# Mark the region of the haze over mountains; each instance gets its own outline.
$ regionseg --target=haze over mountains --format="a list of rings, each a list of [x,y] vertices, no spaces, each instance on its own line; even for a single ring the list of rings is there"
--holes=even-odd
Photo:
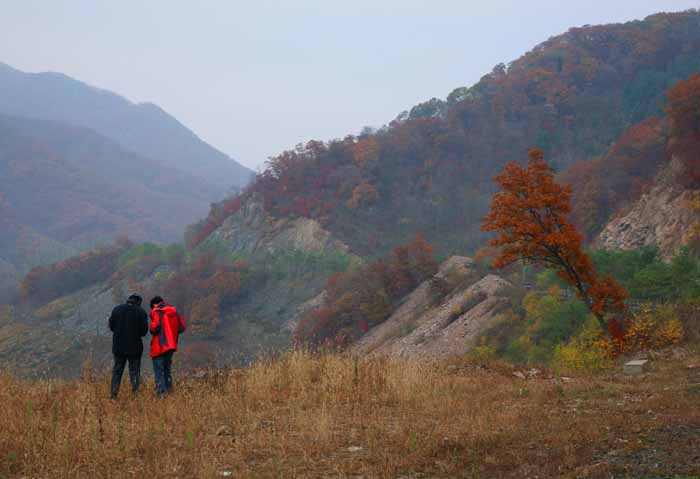
[[[123,147],[141,156],[152,159],[169,168],[176,168],[214,186],[206,195],[212,200],[219,198],[233,188],[246,184],[253,172],[204,142],[190,130],[158,106],[151,103],[135,104],[114,93],[93,87],[59,73],[25,73],[0,63],[0,113],[35,118],[86,127],[114,141]]]
[[[116,94],[90,86],[58,73],[29,74],[0,63],[0,197],[3,201],[0,219],[0,272],[5,279],[27,271],[29,267],[57,260],[98,244],[112,242],[117,236],[126,235],[137,241],[175,242],[180,240],[185,227],[206,213],[211,202],[220,199],[249,181],[252,172],[204,142],[174,118],[154,104],[134,104]]]
[[[200,352],[215,347],[253,357],[262,350],[289,345],[290,331],[312,309],[326,305],[317,318],[329,325],[341,320],[349,338],[383,322],[421,276],[414,277],[407,251],[423,254],[432,249],[417,241],[412,249],[397,249],[422,232],[439,256],[471,255],[486,243],[479,225],[494,190],[492,177],[508,161],[524,158],[529,147],[539,147],[574,190],[573,217],[593,245],[599,232],[607,230],[605,244],[657,245],[668,258],[689,241],[670,240],[679,225],[694,224],[699,215],[680,203],[661,219],[635,206],[642,192],[659,184],[658,173],[680,162],[692,167],[688,151],[671,147],[688,134],[675,131],[663,117],[668,89],[700,71],[700,12],[694,11],[658,15],[626,23],[575,28],[544,42],[507,66],[499,64],[472,87],[458,87],[443,100],[433,99],[418,105],[383,129],[324,143],[314,141],[279,155],[241,194],[213,204],[209,214],[188,228],[186,245],[171,250],[142,245],[78,258],[34,272],[23,283],[38,301],[27,303],[25,315],[47,321],[62,320],[66,337],[93,330],[89,319],[108,307],[127,290],[137,289],[145,294],[166,292],[194,323],[187,340]],[[21,148],[8,149],[6,170],[16,176],[15,197],[32,188],[21,168],[30,160],[39,165],[28,170],[70,172],[58,183],[72,200],[64,206],[61,194],[46,199],[60,213],[44,215],[42,208],[20,210],[13,218],[38,217],[25,225],[26,234],[55,238],[72,249],[82,248],[98,233],[108,237],[126,223],[147,236],[156,234],[183,205],[172,206],[172,191],[187,191],[201,203],[205,200],[181,185],[190,181],[172,170],[172,176],[152,175],[157,165],[91,130],[14,117],[8,138],[22,138]],[[400,276],[390,295],[375,295],[382,289],[364,276],[361,284],[370,299],[356,295],[358,288],[340,296],[341,309],[332,294],[320,295],[328,278],[381,257],[390,258],[374,270],[379,277]],[[128,193],[114,190],[114,182],[88,182],[82,177],[94,177],[95,164],[79,154],[82,143],[110,151],[124,179],[136,163],[144,172],[140,181],[130,181]],[[676,181],[677,175],[666,175],[670,193],[646,199],[644,204],[658,205],[672,192],[694,198],[699,186],[691,177],[686,184]],[[620,209],[633,204],[640,228],[607,226]],[[98,279],[81,273],[97,264],[100,272]],[[370,307],[372,320],[354,321]],[[332,315],[350,305],[353,316]],[[620,238],[620,231],[635,231],[634,238]],[[36,137],[47,147],[32,150]],[[128,222],[134,210],[141,222]],[[692,81],[686,90],[696,91]]]
[[[247,195],[261,199],[268,213],[276,217],[306,217],[316,219],[358,253],[375,256],[409,240],[419,230],[443,254],[472,251],[482,246],[486,237],[479,229],[493,192],[492,178],[506,162],[523,158],[529,147],[543,148],[548,161],[561,171],[575,164],[604,154],[628,127],[650,117],[662,114],[668,88],[700,70],[700,15],[696,10],[670,14],[660,13],[641,20],[617,24],[580,27],[548,39],[508,65],[500,64],[473,86],[456,88],[443,101],[435,98],[418,105],[383,129],[326,143],[313,142],[272,159],[271,167],[256,179]],[[221,205],[191,237],[201,240],[221,219]]]

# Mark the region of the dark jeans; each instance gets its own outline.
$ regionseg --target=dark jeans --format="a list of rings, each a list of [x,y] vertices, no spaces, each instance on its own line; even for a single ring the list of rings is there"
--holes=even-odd
[[[172,388],[172,374],[171,369],[174,350],[171,350],[161,355],[152,358],[156,390],[157,394],[163,395],[169,392]]]
[[[114,354],[114,363],[112,372],[111,391],[111,398],[115,400],[118,394],[123,373],[125,366],[128,360],[129,377],[132,386],[132,390],[134,393],[138,392],[140,384],[141,355],[122,355]]]

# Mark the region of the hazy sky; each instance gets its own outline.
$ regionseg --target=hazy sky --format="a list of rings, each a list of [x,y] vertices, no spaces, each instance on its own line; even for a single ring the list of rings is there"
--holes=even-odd
[[[676,11],[700,6],[699,0],[588,0],[576,2],[561,0],[428,0],[304,0],[294,1],[64,0],[0,0],[0,60],[24,71],[59,71],[91,84],[117,92],[136,102],[149,101],[159,104],[211,144],[255,169],[269,157],[308,139],[330,139],[358,132],[365,125],[380,126],[415,104],[435,96],[443,98],[454,88],[472,84],[499,62],[509,62],[548,38],[575,26],[640,19],[657,11]]]

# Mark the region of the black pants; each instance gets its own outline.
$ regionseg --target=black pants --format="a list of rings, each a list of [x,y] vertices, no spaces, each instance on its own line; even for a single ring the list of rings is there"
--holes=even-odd
[[[118,394],[123,373],[125,366],[128,360],[129,378],[132,386],[132,390],[134,393],[138,392],[140,384],[141,355],[122,355],[114,354],[114,363],[112,372],[111,391],[111,398],[115,399]]]
[[[152,358],[156,390],[157,394],[164,395],[172,389],[172,374],[171,369],[174,350],[171,350],[159,356]]]

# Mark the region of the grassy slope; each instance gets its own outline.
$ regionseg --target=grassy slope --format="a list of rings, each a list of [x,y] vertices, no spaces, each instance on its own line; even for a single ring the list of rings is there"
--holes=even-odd
[[[461,477],[586,477],[685,478],[700,477],[700,462],[695,445],[700,439],[699,370],[686,368],[686,364],[700,361],[698,353],[656,361],[649,376],[633,379],[616,373],[591,377],[581,375],[559,384],[544,375],[529,380],[517,379],[508,366],[475,367],[466,363],[433,364],[383,360],[363,360],[356,364],[347,357],[331,355],[314,358],[295,352],[276,362],[260,362],[247,369],[219,372],[203,378],[190,377],[179,382],[174,395],[159,402],[151,395],[149,383],[140,397],[115,403],[107,401],[107,376],[89,377],[74,382],[27,382],[0,375],[0,400],[6,411],[0,418],[0,477],[160,477],[166,470],[172,477],[216,477],[229,470],[235,478],[310,477],[434,478]]]

